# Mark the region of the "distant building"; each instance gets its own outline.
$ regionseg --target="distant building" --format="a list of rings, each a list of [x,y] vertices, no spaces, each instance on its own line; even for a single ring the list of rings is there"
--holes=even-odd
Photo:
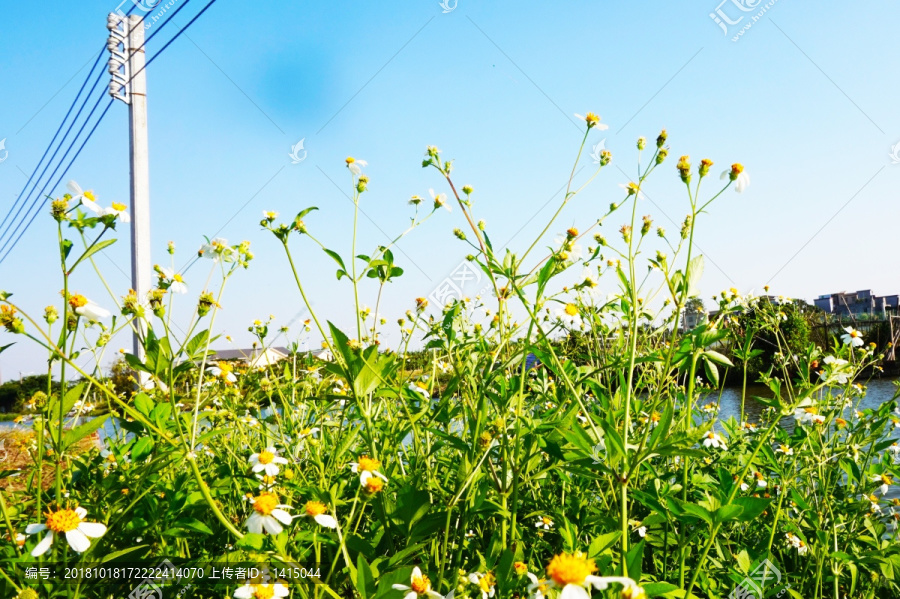
[[[870,290],[861,290],[854,292],[840,292],[821,296],[813,301],[815,306],[827,313],[839,316],[885,315],[891,312],[897,313],[900,295],[878,296],[872,294]]]
[[[708,321],[709,317],[706,311],[702,309],[695,309],[687,308],[683,311],[682,326],[682,331],[684,332],[692,330],[702,324],[704,324]]]
[[[289,350],[285,347],[270,347],[263,350],[256,348],[246,349],[224,350],[215,351],[210,359],[213,361],[238,361],[254,369],[263,368],[270,365],[273,365],[285,359],[289,356]]]

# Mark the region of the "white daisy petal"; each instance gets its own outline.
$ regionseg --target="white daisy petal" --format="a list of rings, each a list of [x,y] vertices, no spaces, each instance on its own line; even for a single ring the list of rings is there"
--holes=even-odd
[[[90,541],[86,535],[78,529],[74,529],[66,532],[66,539],[73,550],[79,553],[82,553],[90,547]]]
[[[54,534],[51,530],[34,548],[31,553],[31,557],[37,557],[43,555],[50,547],[54,538]]]
[[[83,522],[76,528],[86,536],[92,538],[98,538],[104,535],[108,528],[103,523]]]

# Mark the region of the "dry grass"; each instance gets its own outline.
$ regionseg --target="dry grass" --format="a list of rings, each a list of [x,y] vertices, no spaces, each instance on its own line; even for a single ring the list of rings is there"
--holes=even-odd
[[[21,491],[28,488],[28,478],[33,470],[35,463],[33,456],[35,435],[32,430],[13,430],[0,432],[0,471],[16,470],[21,473],[0,478],[0,490]],[[42,488],[47,491],[53,483],[55,470],[54,456],[45,454],[43,461],[41,474]],[[85,453],[98,446],[99,439],[96,433],[76,443],[69,451],[73,454]]]

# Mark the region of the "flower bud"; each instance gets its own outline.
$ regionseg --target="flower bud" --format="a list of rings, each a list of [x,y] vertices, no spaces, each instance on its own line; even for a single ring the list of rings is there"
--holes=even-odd
[[[667,157],[668,153],[668,148],[660,148],[657,154],[656,160],[656,164],[659,165],[663,163]]]
[[[662,148],[664,145],[667,139],[667,132],[664,128],[659,135],[657,139],[657,148]]]
[[[632,238],[632,227],[628,225],[624,225],[620,228],[620,232],[625,243],[630,243]]]
[[[681,157],[676,168],[679,170],[681,179],[684,183],[689,184],[691,179],[690,168],[691,170],[691,165],[689,156],[685,155]]]
[[[603,237],[600,233],[594,235],[594,240],[601,246],[605,246],[607,245],[607,241],[604,236]]]
[[[471,195],[473,192],[473,187],[469,185],[464,185],[462,188],[463,193],[466,195]]]
[[[637,149],[640,151],[644,150],[646,146],[646,138],[642,136],[638,138],[637,143]]]
[[[453,233],[458,239],[462,240],[466,240],[466,236],[464,232],[460,229],[456,227],[453,231]]]
[[[710,167],[714,164],[710,159],[703,158],[701,162],[699,169],[699,174],[701,178],[707,176],[709,172]]]
[[[44,313],[44,317],[45,321],[49,324],[53,324],[58,318],[58,309],[54,306],[50,305],[45,308]]]

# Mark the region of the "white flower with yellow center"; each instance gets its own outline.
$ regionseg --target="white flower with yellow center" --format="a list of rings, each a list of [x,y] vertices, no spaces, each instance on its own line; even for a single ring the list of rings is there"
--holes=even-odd
[[[361,174],[361,168],[368,166],[367,161],[363,160],[356,159],[352,157],[347,157],[345,161],[348,169],[355,175],[358,176]]]
[[[452,206],[448,203],[446,194],[442,193],[436,195],[433,189],[429,189],[429,192],[433,201],[434,209],[441,207],[445,207],[448,212],[452,212]]]
[[[264,492],[251,499],[253,512],[246,523],[249,532],[258,534],[265,532],[275,535],[281,533],[283,529],[282,524],[289,525],[293,517],[286,511],[290,506],[279,504],[277,495],[270,492]]]
[[[539,529],[547,530],[551,530],[554,526],[554,522],[549,517],[543,516],[544,517],[539,517],[535,523],[535,527]]]
[[[326,507],[324,503],[317,501],[308,501],[304,507],[304,512],[301,516],[311,518],[320,525],[329,528],[337,528],[337,521],[333,516],[326,514]]]
[[[734,179],[735,185],[735,191],[738,193],[742,193],[750,186],[750,178],[748,173],[741,167],[740,171]],[[731,178],[734,171],[734,168],[723,172],[720,178],[721,180],[725,180]]]
[[[360,482],[361,486],[365,487],[369,478],[374,475],[387,482],[389,480],[378,470],[381,465],[379,460],[371,458],[366,455],[359,457],[359,462],[350,462],[351,472],[360,474]]]
[[[217,365],[209,369],[210,374],[226,383],[228,385],[235,383],[237,379],[233,372],[233,368],[229,363],[219,361]]]
[[[723,437],[717,433],[710,431],[706,435],[703,441],[703,446],[708,448],[710,447],[723,450],[727,449],[726,443]]]
[[[886,474],[876,475],[872,478],[872,482],[880,483],[880,486],[878,488],[882,495],[887,495],[890,489],[890,486],[894,484],[893,480],[890,476]]]
[[[240,599],[278,599],[288,597],[290,593],[287,586],[281,583],[267,584],[252,584],[248,583],[235,590],[233,597]]]
[[[103,216],[110,215],[114,215],[121,223],[130,223],[130,217],[126,210],[127,210],[127,206],[121,203],[113,202],[109,208],[103,209]]]
[[[841,337],[842,342],[846,345],[850,345],[853,347],[861,347],[864,343],[863,336],[861,332],[851,327],[845,327],[844,329],[845,333]]]
[[[547,587],[562,589],[559,595],[559,599],[590,599],[589,589],[592,587],[597,590],[606,590],[610,584],[619,584],[623,587],[621,596],[630,599],[644,599],[647,595],[639,585],[631,578],[614,576],[610,577],[602,577],[594,575],[597,570],[595,563],[580,551],[573,554],[562,553],[554,557],[545,569],[549,579]]]
[[[250,464],[254,473],[258,473],[262,472],[267,476],[275,476],[280,472],[279,464],[285,464],[289,463],[286,459],[277,455],[277,449],[271,446],[266,448],[261,452],[252,454],[249,459]]]
[[[90,538],[98,538],[104,535],[107,529],[104,524],[98,523],[85,522],[84,518],[87,512],[84,508],[79,507],[72,509],[68,508],[47,512],[45,523],[28,524],[25,531],[29,536],[48,530],[47,534],[34,548],[30,554],[34,557],[43,555],[50,547],[54,539],[54,535],[64,533],[71,548],[78,553],[84,553],[90,546]]]
[[[581,327],[582,321],[579,308],[576,304],[568,303],[563,306],[563,307],[556,310],[556,316],[559,321],[570,327]]]
[[[79,294],[74,294],[69,297],[68,303],[76,314],[90,321],[96,322],[102,319],[107,318],[111,315],[109,311],[101,307],[83,296]]]
[[[210,259],[216,262],[221,259],[227,262],[233,260],[234,250],[228,244],[226,239],[222,238],[215,238],[208,243],[203,245],[198,252],[200,256]]]
[[[72,195],[72,202],[81,202],[83,206],[98,216],[103,216],[104,210],[96,201],[96,197],[92,190],[84,191],[75,180],[70,180],[67,184],[67,189]]]
[[[167,282],[169,282],[169,290],[178,294],[185,294],[188,292],[188,288],[181,275],[170,268],[164,267],[160,267],[159,271]]]
[[[420,571],[420,569],[417,565],[412,572],[409,585],[397,584],[392,585],[392,589],[400,591],[407,591],[404,596],[404,599],[417,599],[421,596],[433,599],[443,599],[443,596],[432,589],[430,579]]]
[[[477,586],[480,590],[482,599],[489,599],[495,595],[496,580],[493,574],[489,572],[485,574],[475,572],[477,573],[471,573],[468,577],[469,582]]]
[[[527,588],[530,599],[543,599],[549,593],[550,589],[548,580],[543,578],[539,579],[536,575],[530,572],[527,572],[527,576],[530,582]]]

